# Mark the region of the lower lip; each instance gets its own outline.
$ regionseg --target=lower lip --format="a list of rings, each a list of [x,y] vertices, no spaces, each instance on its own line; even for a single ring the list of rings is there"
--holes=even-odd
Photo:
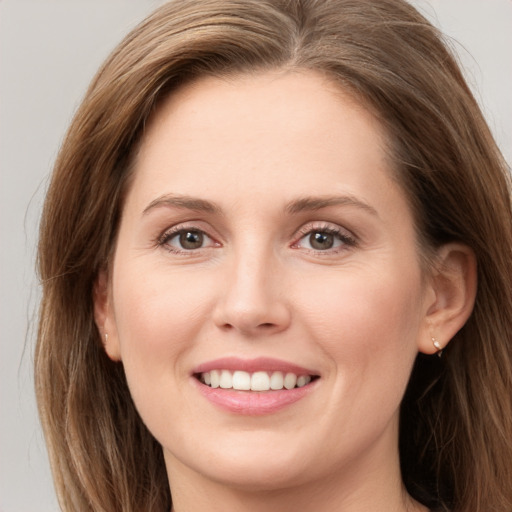
[[[316,381],[299,388],[294,388],[290,390],[283,390],[262,392],[246,391],[239,391],[231,389],[212,388],[193,378],[194,381],[202,395],[213,404],[226,411],[237,414],[257,416],[275,413],[289,406],[305,397],[314,390]]]

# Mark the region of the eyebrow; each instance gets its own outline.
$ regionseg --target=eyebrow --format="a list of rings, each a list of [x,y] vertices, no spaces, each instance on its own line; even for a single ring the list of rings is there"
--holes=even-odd
[[[350,195],[319,197],[305,197],[294,200],[288,203],[285,208],[285,213],[292,214],[308,211],[314,211],[333,206],[353,206],[361,209],[373,215],[378,217],[377,211],[371,206],[365,202],[349,194]],[[162,207],[171,207],[215,214],[221,213],[220,207],[209,201],[190,196],[170,194],[165,194],[155,199],[143,210],[142,215],[148,214],[151,210]]]
[[[168,194],[159,197],[154,200],[143,210],[142,214],[145,215],[155,208],[164,207],[172,207],[180,209],[186,209],[194,211],[210,213],[220,213],[220,208],[215,204],[205,200],[189,196]]]
[[[348,195],[338,196],[316,197],[306,197],[295,200],[291,202],[286,206],[285,211],[291,214],[307,211],[314,211],[333,206],[352,206],[363,210],[375,216],[379,217],[378,213],[375,208],[363,201],[349,194]]]

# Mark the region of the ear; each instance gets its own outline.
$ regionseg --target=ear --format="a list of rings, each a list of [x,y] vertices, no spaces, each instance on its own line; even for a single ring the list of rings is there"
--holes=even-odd
[[[121,361],[121,356],[119,342],[117,334],[116,324],[111,303],[111,293],[109,283],[109,278],[107,270],[101,270],[96,279],[94,286],[93,296],[95,321],[106,352],[110,359],[114,361]]]
[[[443,246],[439,249],[436,260],[436,264],[430,277],[430,286],[432,293],[427,293],[428,299],[426,315],[426,330],[419,340],[419,351],[431,355],[439,350],[433,345],[433,339],[437,341],[440,347],[444,348],[465,323],[473,310],[477,288],[477,269],[476,258],[472,250],[468,246],[457,243],[451,243]]]

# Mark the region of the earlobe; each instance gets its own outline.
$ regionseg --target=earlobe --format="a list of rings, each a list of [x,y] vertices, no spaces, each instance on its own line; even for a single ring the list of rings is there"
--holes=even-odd
[[[111,297],[108,274],[107,270],[101,270],[96,279],[93,292],[94,312],[95,321],[99,334],[108,357],[114,361],[120,361],[121,357],[117,334],[116,325],[111,305]]]
[[[425,333],[419,341],[419,351],[429,355],[444,349],[449,342],[465,323],[472,312],[476,296],[477,286],[477,269],[476,258],[472,250],[468,246],[457,243],[451,243],[443,246],[439,249],[435,267],[430,278],[430,286],[433,292],[429,297],[434,297],[427,306],[425,319],[426,325]]]

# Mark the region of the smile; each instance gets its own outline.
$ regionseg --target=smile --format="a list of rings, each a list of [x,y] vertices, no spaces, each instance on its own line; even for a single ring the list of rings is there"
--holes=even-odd
[[[201,395],[214,406],[232,414],[256,416],[276,413],[307,397],[317,389],[320,376],[315,370],[309,369],[284,361],[271,358],[242,359],[235,357],[226,357],[198,365],[192,372],[192,381]]]
[[[258,371],[251,373],[246,371],[238,370],[232,371],[224,369],[215,370],[204,372],[199,375],[199,380],[204,384],[212,388],[231,389],[242,391],[277,391],[285,389],[290,390],[294,388],[300,388],[310,383],[314,377],[310,375],[300,375],[290,372],[285,373],[280,371],[269,372],[265,371]]]

